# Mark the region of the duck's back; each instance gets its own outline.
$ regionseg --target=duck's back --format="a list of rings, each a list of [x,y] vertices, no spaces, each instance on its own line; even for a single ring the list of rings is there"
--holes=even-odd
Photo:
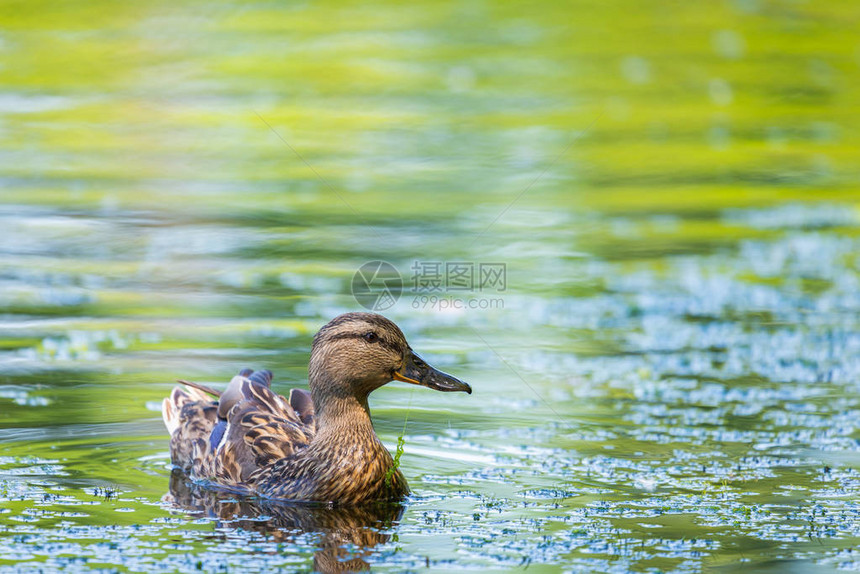
[[[170,448],[172,462],[196,480],[209,480],[230,489],[254,491],[254,474],[279,460],[292,457],[307,447],[313,438],[315,430],[313,402],[308,392],[300,389],[292,389],[289,400],[270,391],[271,372],[244,370],[235,377],[221,395],[220,400],[215,400],[200,389],[190,384],[175,388],[169,398],[164,399],[162,406],[163,419],[171,435]]]

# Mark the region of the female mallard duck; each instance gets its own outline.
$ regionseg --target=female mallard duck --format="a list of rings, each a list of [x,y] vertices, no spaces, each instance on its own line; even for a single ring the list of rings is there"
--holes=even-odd
[[[399,499],[409,493],[406,481],[374,431],[368,406],[368,394],[394,379],[446,392],[459,391],[471,392],[470,385],[431,367],[413,352],[400,329],[388,319],[372,313],[349,313],[337,316],[314,336],[309,367],[309,392],[292,388],[288,400],[270,391],[271,372],[244,370],[234,377],[217,402],[206,395],[220,393],[187,381],[184,389],[178,387],[163,401],[162,412],[170,436],[171,461],[195,479],[209,481],[222,488],[269,498],[351,504],[367,501]]]

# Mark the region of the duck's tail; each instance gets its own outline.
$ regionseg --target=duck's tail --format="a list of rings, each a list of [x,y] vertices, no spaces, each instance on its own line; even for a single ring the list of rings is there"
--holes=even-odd
[[[171,436],[170,445],[171,459],[173,464],[188,473],[199,475],[206,463],[208,439],[217,421],[217,403],[206,393],[195,387],[187,385],[174,388],[170,396],[162,401],[162,414],[165,425]]]

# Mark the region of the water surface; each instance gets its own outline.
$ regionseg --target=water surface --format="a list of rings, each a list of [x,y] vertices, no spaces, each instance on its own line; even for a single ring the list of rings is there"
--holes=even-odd
[[[127,4],[2,1],[0,44],[0,571],[330,570],[371,566],[376,570],[587,572],[812,571],[858,568],[860,470],[860,229],[857,4],[852,2],[587,3],[336,3],[207,2]],[[218,386],[243,367],[272,369],[280,392],[305,384],[310,340],[316,329],[340,312],[361,309],[350,291],[355,270],[370,260],[387,260],[402,273],[405,290],[387,311],[426,359],[473,384],[473,396],[442,394],[394,383],[370,400],[377,431],[392,451],[403,434],[402,469],[415,494],[404,506],[361,513],[296,513],[171,489],[167,436],[157,410],[179,376]],[[505,264],[505,287],[415,292],[415,263]]]

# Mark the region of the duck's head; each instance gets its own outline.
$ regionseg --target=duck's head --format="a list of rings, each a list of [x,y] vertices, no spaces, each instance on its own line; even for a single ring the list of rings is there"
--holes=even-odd
[[[393,322],[378,314],[354,312],[341,315],[333,319],[318,332],[313,341],[310,363],[310,383],[312,392],[330,395],[365,397],[372,391],[393,380],[406,382],[445,392],[460,391],[471,393],[471,387],[466,383],[427,364],[411,349],[400,329]]]

